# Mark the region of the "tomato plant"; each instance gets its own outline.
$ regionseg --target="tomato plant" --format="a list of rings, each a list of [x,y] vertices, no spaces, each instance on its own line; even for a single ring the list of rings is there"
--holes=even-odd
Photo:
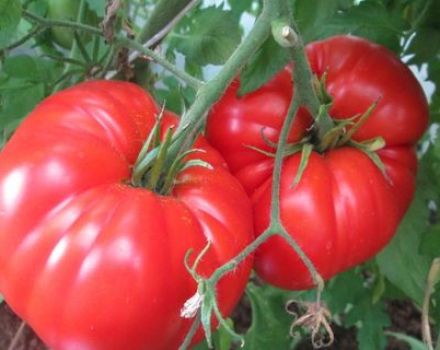
[[[125,350],[148,339],[161,348],[188,350],[205,329],[206,341],[194,349],[228,350],[243,345],[243,349],[301,349],[335,340],[332,347],[364,350],[394,348],[395,337],[419,348],[437,348],[430,333],[440,322],[438,283],[440,240],[440,97],[439,35],[440,1],[423,0],[253,0],[231,1],[151,0],[0,0],[0,148],[8,144],[0,157],[1,182],[0,245],[0,348],[33,347],[37,340],[12,312],[7,304],[35,328],[47,344],[64,341],[90,343],[90,350],[115,346]],[[229,207],[234,217],[245,216],[220,175],[215,178],[215,191],[203,196],[213,174],[225,172],[219,154],[196,135],[203,130],[212,108],[207,135],[218,144],[232,171],[252,199],[258,237],[238,244],[219,230],[234,231],[233,225],[223,224]],[[192,246],[191,267],[207,240],[201,233],[223,238],[214,242],[192,276],[182,266],[183,252]],[[250,258],[257,253],[257,269],[264,280],[247,279],[246,297],[233,313],[228,313],[242,289]],[[159,108],[135,86],[101,80],[129,80],[151,93],[154,99],[181,116],[179,122],[165,110],[158,135],[156,116]],[[133,256],[138,258],[139,274],[124,262],[125,246],[114,241],[136,243]],[[426,101],[412,76],[397,57],[415,73],[429,102],[430,124],[422,139],[418,138],[426,127]],[[274,287],[307,288],[312,285],[311,275],[316,288],[298,293]],[[152,135],[146,153],[140,145],[147,134]],[[349,269],[386,245],[375,258]],[[118,280],[136,285],[132,289],[119,287]],[[171,219],[171,205],[183,212]],[[145,227],[146,237],[135,234],[137,227]],[[369,41],[335,37],[349,34]],[[82,82],[96,80],[66,91],[57,93]],[[218,215],[206,225],[208,212]],[[180,222],[188,211],[193,219]]]
[[[306,49],[312,71],[321,80],[325,74],[326,89],[332,100],[329,112],[334,120],[340,121],[361,115],[377,101],[376,106],[369,117],[352,136],[339,146],[312,152],[300,181],[295,186],[294,181],[300,167],[301,151],[286,157],[282,168],[280,196],[281,219],[290,235],[295,239],[325,279],[371,258],[389,242],[411,201],[414,191],[417,162],[414,146],[427,127],[428,109],[424,93],[409,69],[388,50],[364,39],[348,36],[338,36],[309,44]],[[242,183],[253,201],[255,233],[260,234],[269,226],[273,159],[267,152],[272,152],[289,105],[291,92],[290,69],[286,67],[262,88],[243,96],[238,96],[239,81],[235,82],[211,111],[207,127],[207,138],[224,156],[235,175]],[[314,286],[310,274],[303,263],[282,238],[273,236],[258,249],[254,267],[263,279],[279,287],[291,289],[305,289]],[[293,143],[313,132],[307,112],[300,109],[288,140]],[[361,147],[380,137],[386,145],[377,152],[384,169],[372,160],[374,153],[366,154]],[[313,143],[315,134],[307,142]]]
[[[190,156],[210,163],[211,168],[193,166],[179,173],[171,195],[165,196],[129,184],[132,168],[143,142],[155,123],[158,108],[152,98],[136,85],[121,82],[95,81],[81,84],[56,94],[43,101],[24,121],[0,155],[0,290],[11,307],[31,325],[47,344],[56,349],[177,349],[193,321],[181,317],[180,313],[185,301],[196,292],[197,284],[184,266],[184,255],[192,248],[197,255],[208,242],[212,244],[196,271],[204,277],[234,256],[252,240],[252,226],[249,200],[239,183],[230,175],[218,153],[201,138],[195,143],[198,150]],[[252,261],[248,258],[236,272],[223,278],[218,287],[219,306],[225,315],[229,314],[241,295],[248,279]],[[177,121],[167,114],[163,124],[170,126]]]

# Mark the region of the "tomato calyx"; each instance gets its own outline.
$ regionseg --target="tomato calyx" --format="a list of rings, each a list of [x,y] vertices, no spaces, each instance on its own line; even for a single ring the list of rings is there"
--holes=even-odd
[[[214,316],[223,328],[231,337],[233,339],[240,342],[242,348],[244,345],[244,338],[233,330],[231,326],[221,313],[219,306],[217,302],[216,283],[210,278],[206,278],[202,276],[197,272],[197,268],[205,255],[207,254],[212,244],[210,240],[195,259],[192,265],[190,263],[190,258],[194,250],[189,249],[185,255],[184,264],[188,272],[197,283],[197,289],[194,295],[192,296],[185,302],[180,311],[180,316],[183,318],[198,318],[205,332],[205,337],[209,347],[213,348],[211,325]],[[194,325],[198,326],[198,322],[194,322]]]
[[[345,146],[356,148],[366,154],[371,160],[380,170],[385,178],[390,181],[385,169],[385,166],[376,152],[385,147],[386,143],[383,137],[379,136],[371,139],[360,142],[354,140],[353,137],[357,131],[361,128],[372,114],[377,106],[379,99],[370,105],[370,107],[362,114],[347,119],[335,120],[335,127],[326,132],[321,139],[316,138],[316,133],[312,133],[312,142],[314,142],[315,150],[319,153],[324,153],[330,150]],[[332,105],[322,105],[316,123],[319,124],[321,113],[327,113],[331,106]]]
[[[325,105],[321,105],[319,112],[314,125],[312,128],[312,137],[316,146],[316,150],[320,153],[349,144],[355,134],[365,123],[371,115],[378,103],[376,100],[362,115],[356,115],[350,118],[338,120],[335,120],[335,126],[329,130],[320,138],[314,130],[316,125],[318,128],[323,115],[328,112],[331,107],[331,104]],[[367,143],[371,142],[369,139]]]
[[[319,111],[314,123],[305,137],[296,143],[287,144],[284,150],[284,157],[293,155],[301,151],[301,158],[297,173],[291,187],[293,187],[300,182],[302,175],[306,168],[312,151],[322,154],[334,149],[347,146],[358,149],[367,155],[371,160],[380,170],[385,178],[390,181],[385,169],[385,166],[376,152],[385,147],[386,143],[383,137],[378,137],[360,142],[354,140],[353,136],[366,122],[378,104],[379,100],[376,100],[363,114],[354,116],[346,119],[333,119],[334,126],[321,135],[320,123],[328,117],[331,106],[331,102],[325,104],[321,104]],[[270,140],[265,134],[264,127],[261,131],[261,136],[265,144],[275,151],[268,151],[247,144],[246,147],[270,157],[275,158],[275,152],[278,144]],[[322,98],[326,99],[330,98],[325,89],[322,89]],[[319,82],[319,86],[324,86],[326,77]]]
[[[172,126],[167,129],[162,140],[161,133],[161,129],[164,110],[163,108],[156,119],[154,127],[148,136],[140,152],[133,168],[131,183],[134,187],[142,187],[163,195],[168,195],[172,190],[176,182],[176,178],[178,174],[187,169],[194,166],[200,166],[212,169],[210,164],[199,159],[186,160],[187,156],[196,152],[206,152],[202,149],[194,148],[177,155],[171,160],[170,148],[178,142],[182,134],[174,136],[175,127]]]

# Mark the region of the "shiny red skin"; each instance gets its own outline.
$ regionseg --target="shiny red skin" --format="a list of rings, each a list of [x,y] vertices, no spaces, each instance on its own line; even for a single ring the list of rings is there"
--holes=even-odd
[[[212,246],[201,262],[199,274],[207,275],[234,256],[252,240],[253,233],[250,202],[241,186],[226,169],[222,157],[200,137],[196,146],[205,150],[192,156],[210,162],[214,169],[193,167],[180,173],[171,196],[161,196],[143,188],[134,188],[128,184],[134,162],[142,144],[153,125],[158,108],[150,96],[136,85],[120,82],[96,81],[81,84],[56,94],[43,101],[24,121],[0,155],[0,290],[8,303],[38,334],[53,350],[170,350],[178,348],[193,320],[180,318],[180,311],[185,301],[196,292],[197,285],[184,267],[184,256],[191,247],[197,255],[210,239]],[[221,280],[218,286],[219,303],[225,315],[230,313],[244,290],[253,263],[249,258],[238,269]],[[167,115],[166,125],[175,124],[175,120]]]
[[[313,72],[319,77],[327,70],[327,91],[334,98],[330,114],[335,119],[348,118],[364,112],[377,100],[378,105],[368,120],[354,135],[354,139],[361,142],[381,135],[387,143],[378,153],[385,166],[390,182],[365,154],[358,149],[346,146],[321,154],[313,152],[299,185],[291,187],[299,165],[300,153],[287,157],[282,167],[280,200],[282,221],[289,233],[299,244],[325,279],[361,263],[372,257],[389,242],[408,207],[414,192],[417,161],[414,146],[425,130],[428,122],[428,105],[422,89],[408,68],[386,49],[364,39],[348,36],[338,36],[307,45],[306,51]],[[261,130],[268,130],[277,138],[290,98],[288,84],[290,71],[287,67],[260,89],[242,97],[236,97],[237,83],[230,87],[221,100],[215,105],[210,114],[207,127],[207,138],[222,154],[251,197],[253,202],[255,232],[258,236],[268,227],[273,164],[273,158],[250,149],[247,145],[270,150],[261,135]],[[313,286],[311,277],[301,260],[281,238],[275,236],[262,245],[255,257],[255,269],[262,278],[273,285],[287,289],[307,289]],[[302,111],[297,116],[296,140],[307,133],[307,115]]]

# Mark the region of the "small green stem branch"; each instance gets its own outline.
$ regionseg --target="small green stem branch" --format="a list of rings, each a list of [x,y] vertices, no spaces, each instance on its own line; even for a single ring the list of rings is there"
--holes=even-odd
[[[139,42],[118,35],[113,44],[116,46],[124,46],[136,50],[149,57],[157,63],[177,76],[183,81],[197,90],[204,83],[187,73],[179,69],[155,51],[142,46]],[[49,20],[45,18],[24,10],[23,12],[23,16],[32,22],[36,23],[45,28],[48,28],[53,26],[60,27],[70,28],[74,30],[91,33],[102,37],[103,35],[102,31],[95,27],[76,22],[55,20]]]
[[[191,326],[191,327],[186,335],[184,340],[182,344],[180,346],[178,350],[184,350],[188,349],[190,345],[192,340],[195,335],[201,324],[201,317],[199,312],[195,317],[195,318]]]
[[[84,0],[80,0],[80,4],[76,20],[77,23],[81,23],[84,21],[86,10],[86,1]],[[77,59],[80,55],[80,49],[78,46],[77,40],[74,40],[71,49],[69,57],[73,59]],[[67,65],[65,70],[69,69],[69,66]]]
[[[74,63],[71,62],[77,61],[82,62],[78,59],[80,56],[80,49],[78,45],[77,40],[74,40],[70,49],[69,56],[65,62],[67,62],[64,67],[63,75],[67,75],[68,73],[74,69]],[[82,23],[84,19],[85,15],[86,4],[85,0],[80,0],[80,4],[78,10],[76,21],[76,23]],[[54,87],[54,92],[61,90],[65,87],[68,80],[67,79],[59,82],[59,84]]]
[[[118,36],[115,40],[115,45],[127,47],[140,52],[145,55],[149,57],[166,69],[168,70],[196,90],[200,89],[203,84],[203,82],[195,78],[184,71],[179,69],[159,54],[156,52],[143,46],[143,45],[138,42],[124,37]]]
[[[185,15],[201,1],[199,0],[177,0],[181,3],[178,7],[170,5],[170,0],[162,0],[155,8],[142,32],[140,34],[137,41],[142,43],[146,47],[153,47],[164,38],[166,34],[170,32]],[[164,7],[173,11],[164,16]],[[158,22],[157,18],[161,18],[162,20]],[[179,8],[183,5],[186,5],[181,9]],[[157,15],[161,13],[161,17]]]
[[[200,0],[192,0],[188,2],[188,0],[183,1],[186,5],[180,12],[176,12],[180,7],[174,7],[169,4],[169,0],[163,0],[157,4],[145,26],[136,41],[142,43],[143,48],[149,48],[153,49],[177,24],[190,10],[200,2]],[[131,63],[135,61],[142,53],[140,51],[136,50],[129,55],[128,62]],[[164,13],[159,11],[157,11],[164,7],[174,10],[171,13],[167,13],[167,16],[163,17]],[[106,77],[111,78],[117,75],[117,71],[113,71]],[[161,13],[162,16],[157,16],[157,12]],[[152,32],[154,27],[157,27],[156,31]],[[161,17],[159,22],[156,17]],[[145,62],[140,64],[145,64]]]
[[[226,274],[237,267],[240,264],[250,255],[263,243],[269,238],[277,234],[277,231],[271,229],[267,229],[260,235],[249,245],[236,256],[223,265],[216,269],[213,273],[208,280],[210,284],[215,284]]]
[[[422,308],[422,332],[423,340],[428,350],[434,350],[429,320],[429,308],[430,304],[431,296],[434,290],[436,284],[440,278],[440,258],[435,258],[432,263],[428,274],[423,303]],[[437,342],[436,350],[440,349],[440,341]]]
[[[80,23],[70,21],[54,20],[50,20],[40,16],[34,14],[26,10],[23,10],[23,17],[27,19],[32,22],[40,24],[48,28],[53,26],[69,28],[76,30],[87,32],[93,34],[102,36],[102,31],[98,28],[88,25]]]
[[[29,32],[19,39],[0,51],[8,51],[20,46],[29,40],[33,37],[38,35],[48,28],[40,24],[38,24]]]
[[[194,3],[194,0],[159,0],[149,16],[148,20],[145,25],[142,29],[137,37],[137,41],[143,44],[151,39],[171,22],[175,20],[176,17],[179,13],[184,12],[186,7],[191,6],[191,3]]]

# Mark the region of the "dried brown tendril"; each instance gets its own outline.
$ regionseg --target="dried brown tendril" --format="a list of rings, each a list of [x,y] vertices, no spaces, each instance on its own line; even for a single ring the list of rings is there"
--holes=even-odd
[[[334,341],[334,334],[330,326],[329,320],[332,318],[330,312],[322,302],[306,302],[295,300],[289,300],[286,305],[286,311],[290,314],[294,316],[294,319],[290,329],[290,334],[293,338],[297,335],[297,331],[301,328],[305,328],[311,335],[312,346],[316,349],[330,346]]]

